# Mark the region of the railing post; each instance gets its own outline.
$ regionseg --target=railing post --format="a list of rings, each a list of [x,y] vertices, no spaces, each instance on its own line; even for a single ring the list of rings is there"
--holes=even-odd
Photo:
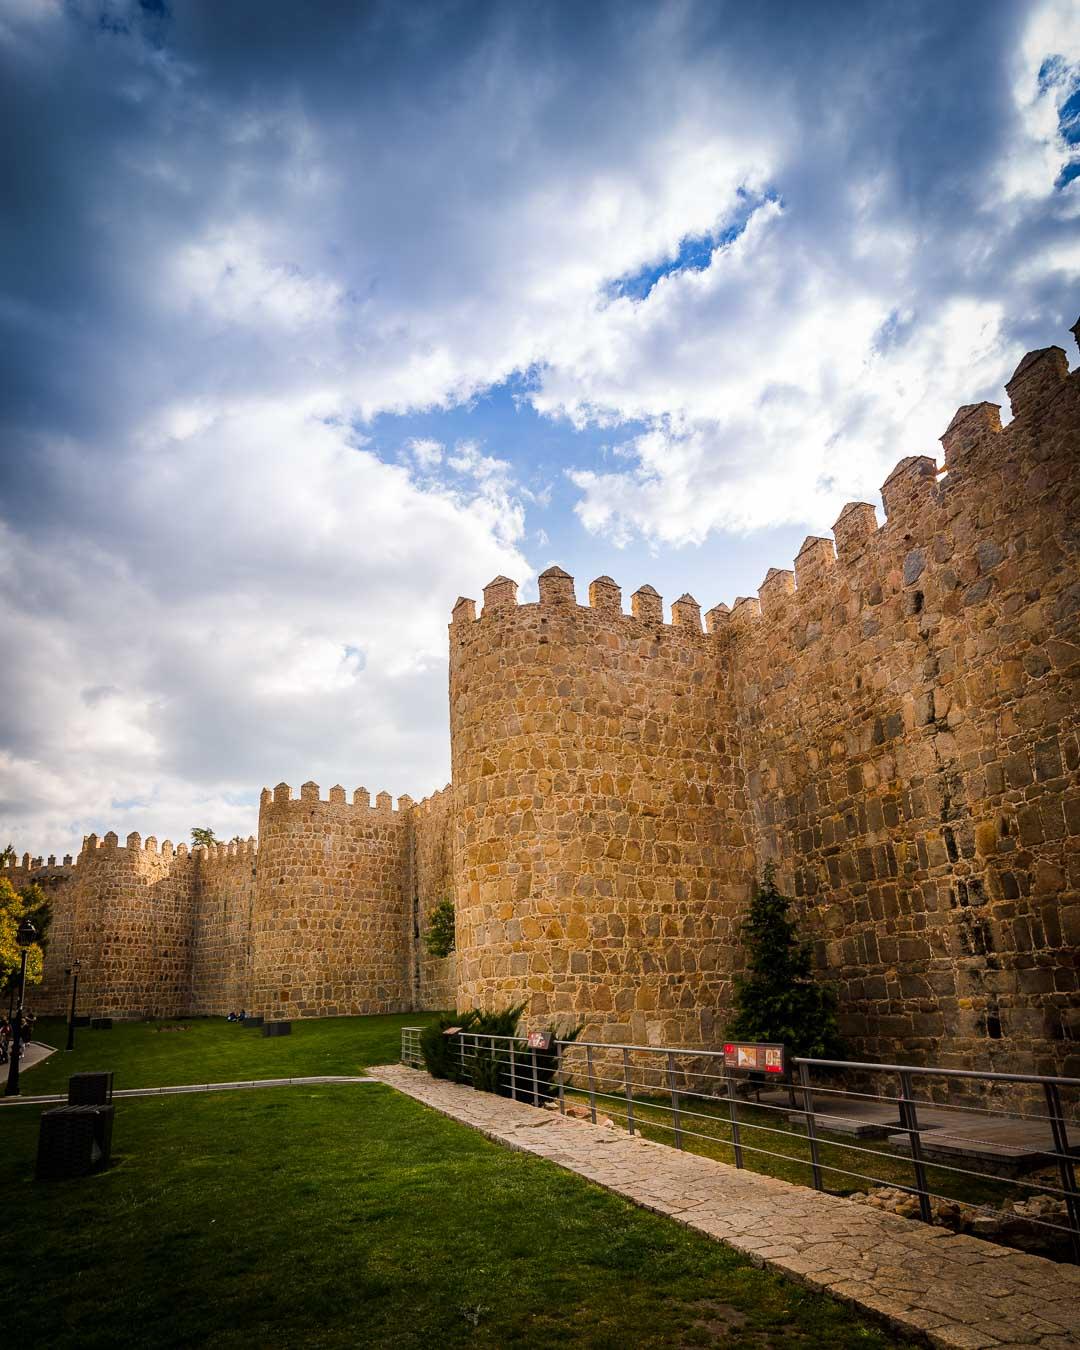
[[[586,1045],[587,1068],[589,1089],[589,1099],[591,1115],[591,1122],[595,1125],[597,1120],[595,1076],[592,1045]]]
[[[533,1105],[539,1108],[538,1070],[536,1048],[531,1048],[531,1061],[533,1085]]]
[[[510,1045],[510,1078],[511,1100],[517,1101],[516,1062],[516,1054],[517,1046],[515,1038],[511,1036]]]
[[[624,1093],[627,1104],[628,1128],[630,1136],[635,1135],[635,1126],[633,1104],[633,1098],[631,1086],[629,1051],[624,1045],[622,1052],[624,1079]]]
[[[679,1097],[676,1085],[676,1077],[674,1051],[669,1051],[667,1055],[667,1067],[670,1093],[672,1101],[672,1113],[675,1148],[682,1149],[681,1119]]]
[[[927,1187],[924,1163],[919,1130],[916,1104],[913,1095],[911,1073],[902,1070],[899,1075],[901,1084],[901,1123],[909,1135],[916,1186],[919,1198],[920,1218],[927,1223],[932,1223],[932,1211]]]
[[[465,1078],[465,1050],[464,1045],[466,1032],[462,1031],[458,1033],[459,1037],[459,1048],[460,1074],[463,1082]]]
[[[729,1073],[726,1077],[729,1112],[732,1134],[732,1142],[736,1168],[742,1168],[743,1163],[740,1128],[737,1115],[737,1102],[733,1079]]]
[[[816,1120],[812,1089],[810,1083],[809,1065],[804,1061],[800,1061],[798,1067],[803,1103],[803,1110],[810,1150],[814,1188],[820,1192],[824,1189],[823,1185],[818,1142],[816,1131]]]
[[[1059,1087],[1056,1083],[1045,1081],[1044,1088],[1062,1187],[1066,1194],[1066,1208],[1069,1220],[1071,1245],[1074,1261],[1080,1261],[1080,1194],[1078,1194],[1074,1164],[1069,1149],[1068,1137],[1061,1104]]]
[[[563,1072],[562,1047],[560,1041],[556,1040],[554,1042],[556,1053],[556,1072],[558,1076],[558,1090],[559,1110],[562,1115],[566,1115],[565,1102],[565,1093],[563,1077]]]

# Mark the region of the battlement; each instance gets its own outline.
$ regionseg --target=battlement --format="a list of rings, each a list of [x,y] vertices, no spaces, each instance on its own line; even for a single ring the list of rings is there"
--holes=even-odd
[[[5,876],[16,888],[32,879],[32,874],[47,870],[61,872],[74,866],[71,854],[63,856],[62,861],[58,862],[56,855],[49,855],[47,859],[40,857],[33,857],[28,853],[24,853],[21,859],[16,855],[4,859],[0,864],[0,876]]]
[[[883,578],[895,563],[881,551],[892,545],[910,550],[913,538],[922,531],[928,508],[947,493],[964,492],[976,467],[999,451],[1001,437],[1011,438],[1016,428],[1045,415],[1080,375],[1069,372],[1065,352],[1056,346],[1025,354],[1007,385],[1014,419],[1003,429],[998,405],[986,403],[960,406],[941,438],[945,463],[923,454],[904,456],[887,476],[881,490],[886,519],[880,525],[873,504],[849,501],[832,527],[834,538],[807,536],[792,569],[770,568],[755,597],[737,597],[730,609],[721,602],[704,614],[704,636],[734,635],[761,622],[790,618],[794,605],[816,594],[841,569],[856,565],[869,551],[879,551]],[[662,597],[651,585],[642,585],[631,597],[631,614],[624,612],[621,587],[606,574],[589,583],[587,604],[578,605],[573,576],[555,565],[539,576],[539,601],[521,605],[516,582],[500,574],[483,589],[483,607],[478,617],[475,600],[461,596],[453,607],[451,637],[461,642],[473,625],[525,610],[590,611],[616,624],[633,622],[686,633],[702,633],[701,607],[686,593],[671,605],[671,623],[665,623]]]
[[[181,860],[187,858],[191,851],[184,842],[175,847],[169,839],[164,840],[159,847],[155,836],[148,836],[144,843],[139,832],[128,833],[124,845],[120,845],[118,833],[110,831],[101,837],[94,833],[84,836],[80,852],[75,862],[76,867],[86,862],[98,861],[114,855],[124,855],[133,860],[142,856]]]
[[[413,810],[422,815],[426,815],[446,804],[452,796],[452,785],[448,783],[442,788],[435,791],[419,801],[412,804]]]
[[[665,622],[662,596],[649,584],[642,585],[631,597],[631,613],[624,612],[621,587],[610,577],[603,574],[588,585],[587,604],[578,605],[573,576],[554,565],[539,576],[539,601],[525,604],[518,601],[516,581],[500,575],[483,588],[483,608],[478,618],[475,600],[460,596],[454,607],[451,624],[451,639],[462,640],[474,624],[523,613],[542,612],[591,614],[602,617],[615,628],[632,629],[634,625],[679,632],[680,636],[694,634],[707,638],[719,630],[726,615],[726,606],[718,606],[705,617],[704,633],[700,605],[694,597],[685,593],[671,604],[671,623]]]
[[[1068,386],[1076,390],[1080,371],[1069,373],[1063,349],[1053,347],[1026,354],[1007,386],[1015,418],[1003,429],[998,405],[986,403],[960,406],[940,439],[945,455],[943,466],[929,455],[904,456],[887,476],[881,488],[886,520],[880,525],[873,504],[849,501],[832,527],[834,539],[808,535],[791,569],[769,568],[756,597],[737,597],[729,614],[721,605],[705,617],[716,616],[708,630],[738,633],[773,623],[798,624],[803,603],[817,601],[824,589],[848,570],[860,567],[860,584],[867,585],[867,557],[886,591],[915,583],[925,562],[919,549],[928,547],[937,524],[932,518],[932,507],[948,505],[953,516],[957,510],[950,497],[986,490],[985,477],[1018,433],[1056,407]]]
[[[198,845],[192,851],[192,855],[203,868],[244,858],[254,859],[257,853],[257,840],[254,835],[247,838],[208,846]]]
[[[370,792],[365,786],[354,789],[351,802],[348,801],[345,788],[340,785],[333,786],[325,798],[321,796],[321,790],[318,784],[308,781],[301,786],[298,798],[294,798],[292,786],[282,781],[274,789],[264,788],[260,795],[260,809],[290,804],[300,806],[307,804],[331,805],[383,812],[405,812],[413,805],[412,798],[406,795],[399,796],[396,809],[390,792],[380,791],[372,801]]]

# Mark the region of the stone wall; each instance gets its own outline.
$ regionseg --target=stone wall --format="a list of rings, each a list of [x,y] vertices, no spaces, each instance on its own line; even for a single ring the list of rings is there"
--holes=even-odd
[[[31,859],[27,856],[22,864],[5,866],[0,872],[18,892],[32,882],[40,886],[49,898],[52,914],[42,983],[29,988],[28,1003],[36,1013],[45,1015],[65,1013],[69,1007],[71,991],[69,972],[73,958],[75,931],[75,916],[73,898],[75,870],[72,858],[68,855],[58,867],[55,857],[50,857],[47,864],[44,859]]]
[[[429,1009],[453,1009],[457,998],[456,955],[437,959],[428,953],[424,941],[431,909],[442,899],[453,900],[455,892],[453,860],[454,802],[452,788],[447,787],[414,805],[410,833],[408,899],[411,906],[411,951],[414,1007]]]
[[[252,991],[253,957],[252,927],[257,854],[254,836],[245,842],[195,850],[197,899],[194,909],[191,1009],[205,1014],[222,1015],[248,1008]]]
[[[660,597],[648,587],[634,595],[632,616],[622,615],[618,588],[606,577],[591,584],[589,607],[576,604],[572,579],[558,568],[541,575],[539,604],[517,605],[515,583],[499,577],[485,589],[483,615],[477,620],[471,600],[458,602],[451,628],[451,733],[457,824],[455,864],[458,917],[459,1004],[489,1008],[527,999],[530,1021],[584,1022],[591,1037],[654,1043],[699,1044],[716,1040],[715,1012],[726,1001],[737,916],[746,900],[752,861],[745,830],[741,772],[732,726],[727,664],[715,638],[702,632],[700,610],[689,596],[675,603],[675,625],[663,624]]]
[[[408,967],[409,942],[403,878],[408,810],[394,811],[389,793],[380,793],[372,806],[367,789],[358,789],[348,804],[343,787],[331,788],[328,801],[320,800],[318,785],[308,782],[295,800],[286,783],[262,794],[252,927],[253,958],[250,1009],[257,1013],[285,1018],[398,1012],[412,1006]]]
[[[59,975],[74,955],[80,959],[80,1003],[103,1016],[175,1016],[189,1006],[192,955],[193,869],[186,851],[175,857],[170,846],[159,852],[154,838],[148,838],[144,847],[138,833],[129,834],[125,848],[111,832],[99,841],[96,835],[88,836],[77,861],[71,884],[64,894],[70,906],[70,917],[57,906],[61,927],[70,933],[67,955],[54,949],[47,962],[50,983],[44,993],[51,1003],[57,998],[53,970]]]
[[[1064,352],[1054,348],[1027,356],[1008,387],[1015,419],[1002,430],[995,405],[961,407],[944,437],[944,472],[928,456],[903,459],[882,489],[887,521],[878,529],[873,507],[857,502],[843,509],[832,540],[807,538],[793,572],[770,572],[757,598],[738,601],[726,625],[758,857],[778,859],[782,877],[800,899],[823,973],[840,982],[844,1029],[855,1054],[949,1065],[976,1063],[1013,1071],[1079,1072],[1076,951],[1080,945],[1080,649],[1077,630],[1080,611],[1080,375],[1068,376]]]

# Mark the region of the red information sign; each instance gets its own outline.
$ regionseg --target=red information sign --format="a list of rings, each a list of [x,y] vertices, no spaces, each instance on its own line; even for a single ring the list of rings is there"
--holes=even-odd
[[[529,1049],[549,1050],[552,1039],[550,1033],[534,1032],[527,1035],[527,1045]]]
[[[724,1060],[725,1068],[746,1072],[754,1072],[781,1075],[785,1072],[785,1059],[783,1044],[749,1043],[726,1043],[724,1047]]]

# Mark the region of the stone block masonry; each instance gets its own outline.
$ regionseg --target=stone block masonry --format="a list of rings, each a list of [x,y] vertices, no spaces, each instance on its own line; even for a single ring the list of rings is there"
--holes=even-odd
[[[647,584],[635,591],[626,614],[619,585],[600,576],[580,604],[573,578],[557,567],[541,575],[537,604],[518,604],[515,581],[499,576],[485,588],[482,612],[466,597],[454,606],[449,641],[452,785],[420,803],[306,785],[263,792],[258,843],[206,851],[90,837],[76,863],[24,859],[9,875],[50,885],[57,919],[38,1010],[63,1010],[69,960],[81,957],[89,1008],[105,1014],[220,1012],[237,1005],[280,1018],[527,1001],[531,1022],[585,1022],[592,1040],[716,1045],[741,961],[737,928],[759,869],[771,859],[796,900],[822,974],[838,983],[843,1029],[856,1056],[1080,1074],[1076,955],[1080,941],[1080,378],[1055,346],[1026,356],[1007,385],[1013,416],[1005,427],[994,404],[962,406],[943,435],[944,464],[919,453],[901,460],[883,486],[884,523],[870,503],[848,503],[828,537],[808,536],[792,569],[771,568],[757,594],[707,611],[686,594],[670,606]],[[436,962],[422,943],[428,912],[446,895],[457,905],[457,956]]]

